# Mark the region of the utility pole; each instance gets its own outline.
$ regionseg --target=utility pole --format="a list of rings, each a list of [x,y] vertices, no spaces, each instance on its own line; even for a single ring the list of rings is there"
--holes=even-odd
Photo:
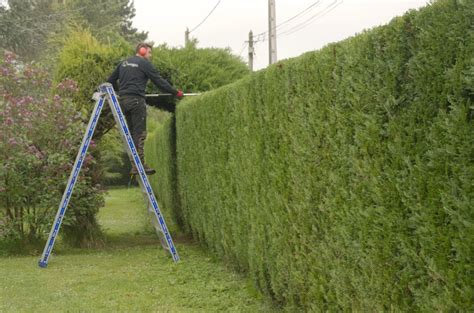
[[[190,42],[189,36],[190,32],[189,33],[189,28],[186,28],[185,35],[185,47],[188,47]]]
[[[275,0],[269,0],[268,3],[268,10],[269,16],[268,20],[269,24],[269,62],[270,65],[276,62],[277,60],[277,55],[276,34],[276,19]]]
[[[253,58],[254,54],[253,37],[253,33],[251,30],[249,33],[248,50],[248,63],[250,71],[253,71]]]

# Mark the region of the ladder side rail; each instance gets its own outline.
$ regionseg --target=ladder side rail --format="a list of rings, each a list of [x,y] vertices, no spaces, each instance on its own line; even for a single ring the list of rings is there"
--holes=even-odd
[[[101,91],[106,93],[107,95],[110,107],[115,119],[121,130],[122,137],[127,144],[129,151],[131,154],[137,168],[146,193],[147,191],[148,198],[153,208],[163,233],[166,239],[169,250],[175,262],[179,262],[179,256],[176,249],[158,204],[148,180],[142,164],[139,157],[134,144],[116,96],[112,85],[108,83],[105,83],[100,86]]]
[[[93,110],[93,113],[90,119],[85,133],[68,181],[53,224],[41,258],[39,262],[39,267],[47,267],[48,261],[61,225],[74,188],[91,140],[95,130],[105,99],[102,95],[97,101]]]

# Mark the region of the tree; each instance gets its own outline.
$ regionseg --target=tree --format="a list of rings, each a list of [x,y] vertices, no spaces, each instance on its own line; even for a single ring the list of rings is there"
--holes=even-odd
[[[54,58],[64,40],[56,40],[69,36],[70,32],[87,29],[98,39],[103,42],[117,41],[123,38],[130,43],[134,44],[147,39],[147,32],[140,32],[132,26],[132,20],[135,15],[134,3],[130,0],[72,0],[62,4],[55,0],[9,0],[0,2],[0,48],[13,52],[25,59],[37,60],[44,55],[48,56],[47,60]]]
[[[56,12],[51,0],[8,0],[8,5],[4,2],[0,3],[0,47],[13,52],[29,60],[37,58],[46,47],[48,37],[60,30],[62,25],[64,16]]]
[[[94,37],[100,40],[112,38],[117,34],[132,44],[136,44],[137,42],[146,40],[147,36],[147,32],[138,32],[138,29],[132,27],[132,20],[135,15],[134,1],[129,0],[74,0],[67,3],[67,10],[74,12],[75,21],[79,23],[83,28],[89,28]]]

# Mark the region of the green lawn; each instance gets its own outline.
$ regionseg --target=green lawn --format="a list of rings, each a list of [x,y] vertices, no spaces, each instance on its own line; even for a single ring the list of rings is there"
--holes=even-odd
[[[234,273],[183,236],[175,236],[175,242],[181,261],[175,265],[168,252],[162,249],[156,236],[148,225],[147,216],[139,189],[116,189],[109,191],[106,200],[106,207],[102,209],[99,219],[107,236],[106,248],[89,250],[67,248],[58,243],[46,269],[41,269],[36,265],[40,256],[12,257],[0,257],[0,312],[67,311],[75,312],[79,311],[197,312],[272,312],[276,309],[265,302],[243,277]]]

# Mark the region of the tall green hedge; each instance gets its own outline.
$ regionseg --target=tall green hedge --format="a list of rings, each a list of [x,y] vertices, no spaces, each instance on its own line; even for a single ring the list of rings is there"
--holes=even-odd
[[[146,161],[149,165],[157,170],[157,174],[149,177],[149,181],[156,193],[159,203],[161,209],[166,218],[171,217],[179,227],[183,227],[182,216],[180,210],[180,205],[179,196],[177,192],[176,142],[175,125],[175,119],[170,113],[166,113],[165,121],[161,123],[156,122],[153,126],[154,130],[147,136],[148,138],[145,143]]]
[[[213,251],[253,277],[257,286],[276,301],[291,310],[418,311],[472,311],[474,307],[474,257],[472,239],[474,235],[473,185],[474,173],[474,107],[474,4],[470,1],[441,0],[418,11],[412,11],[386,25],[297,58],[281,62],[242,80],[181,104],[176,111],[176,159],[163,160],[158,166],[165,168],[176,161],[177,187],[158,187],[179,193],[179,213],[186,229]],[[173,155],[170,123],[162,129],[159,153],[165,158]]]

